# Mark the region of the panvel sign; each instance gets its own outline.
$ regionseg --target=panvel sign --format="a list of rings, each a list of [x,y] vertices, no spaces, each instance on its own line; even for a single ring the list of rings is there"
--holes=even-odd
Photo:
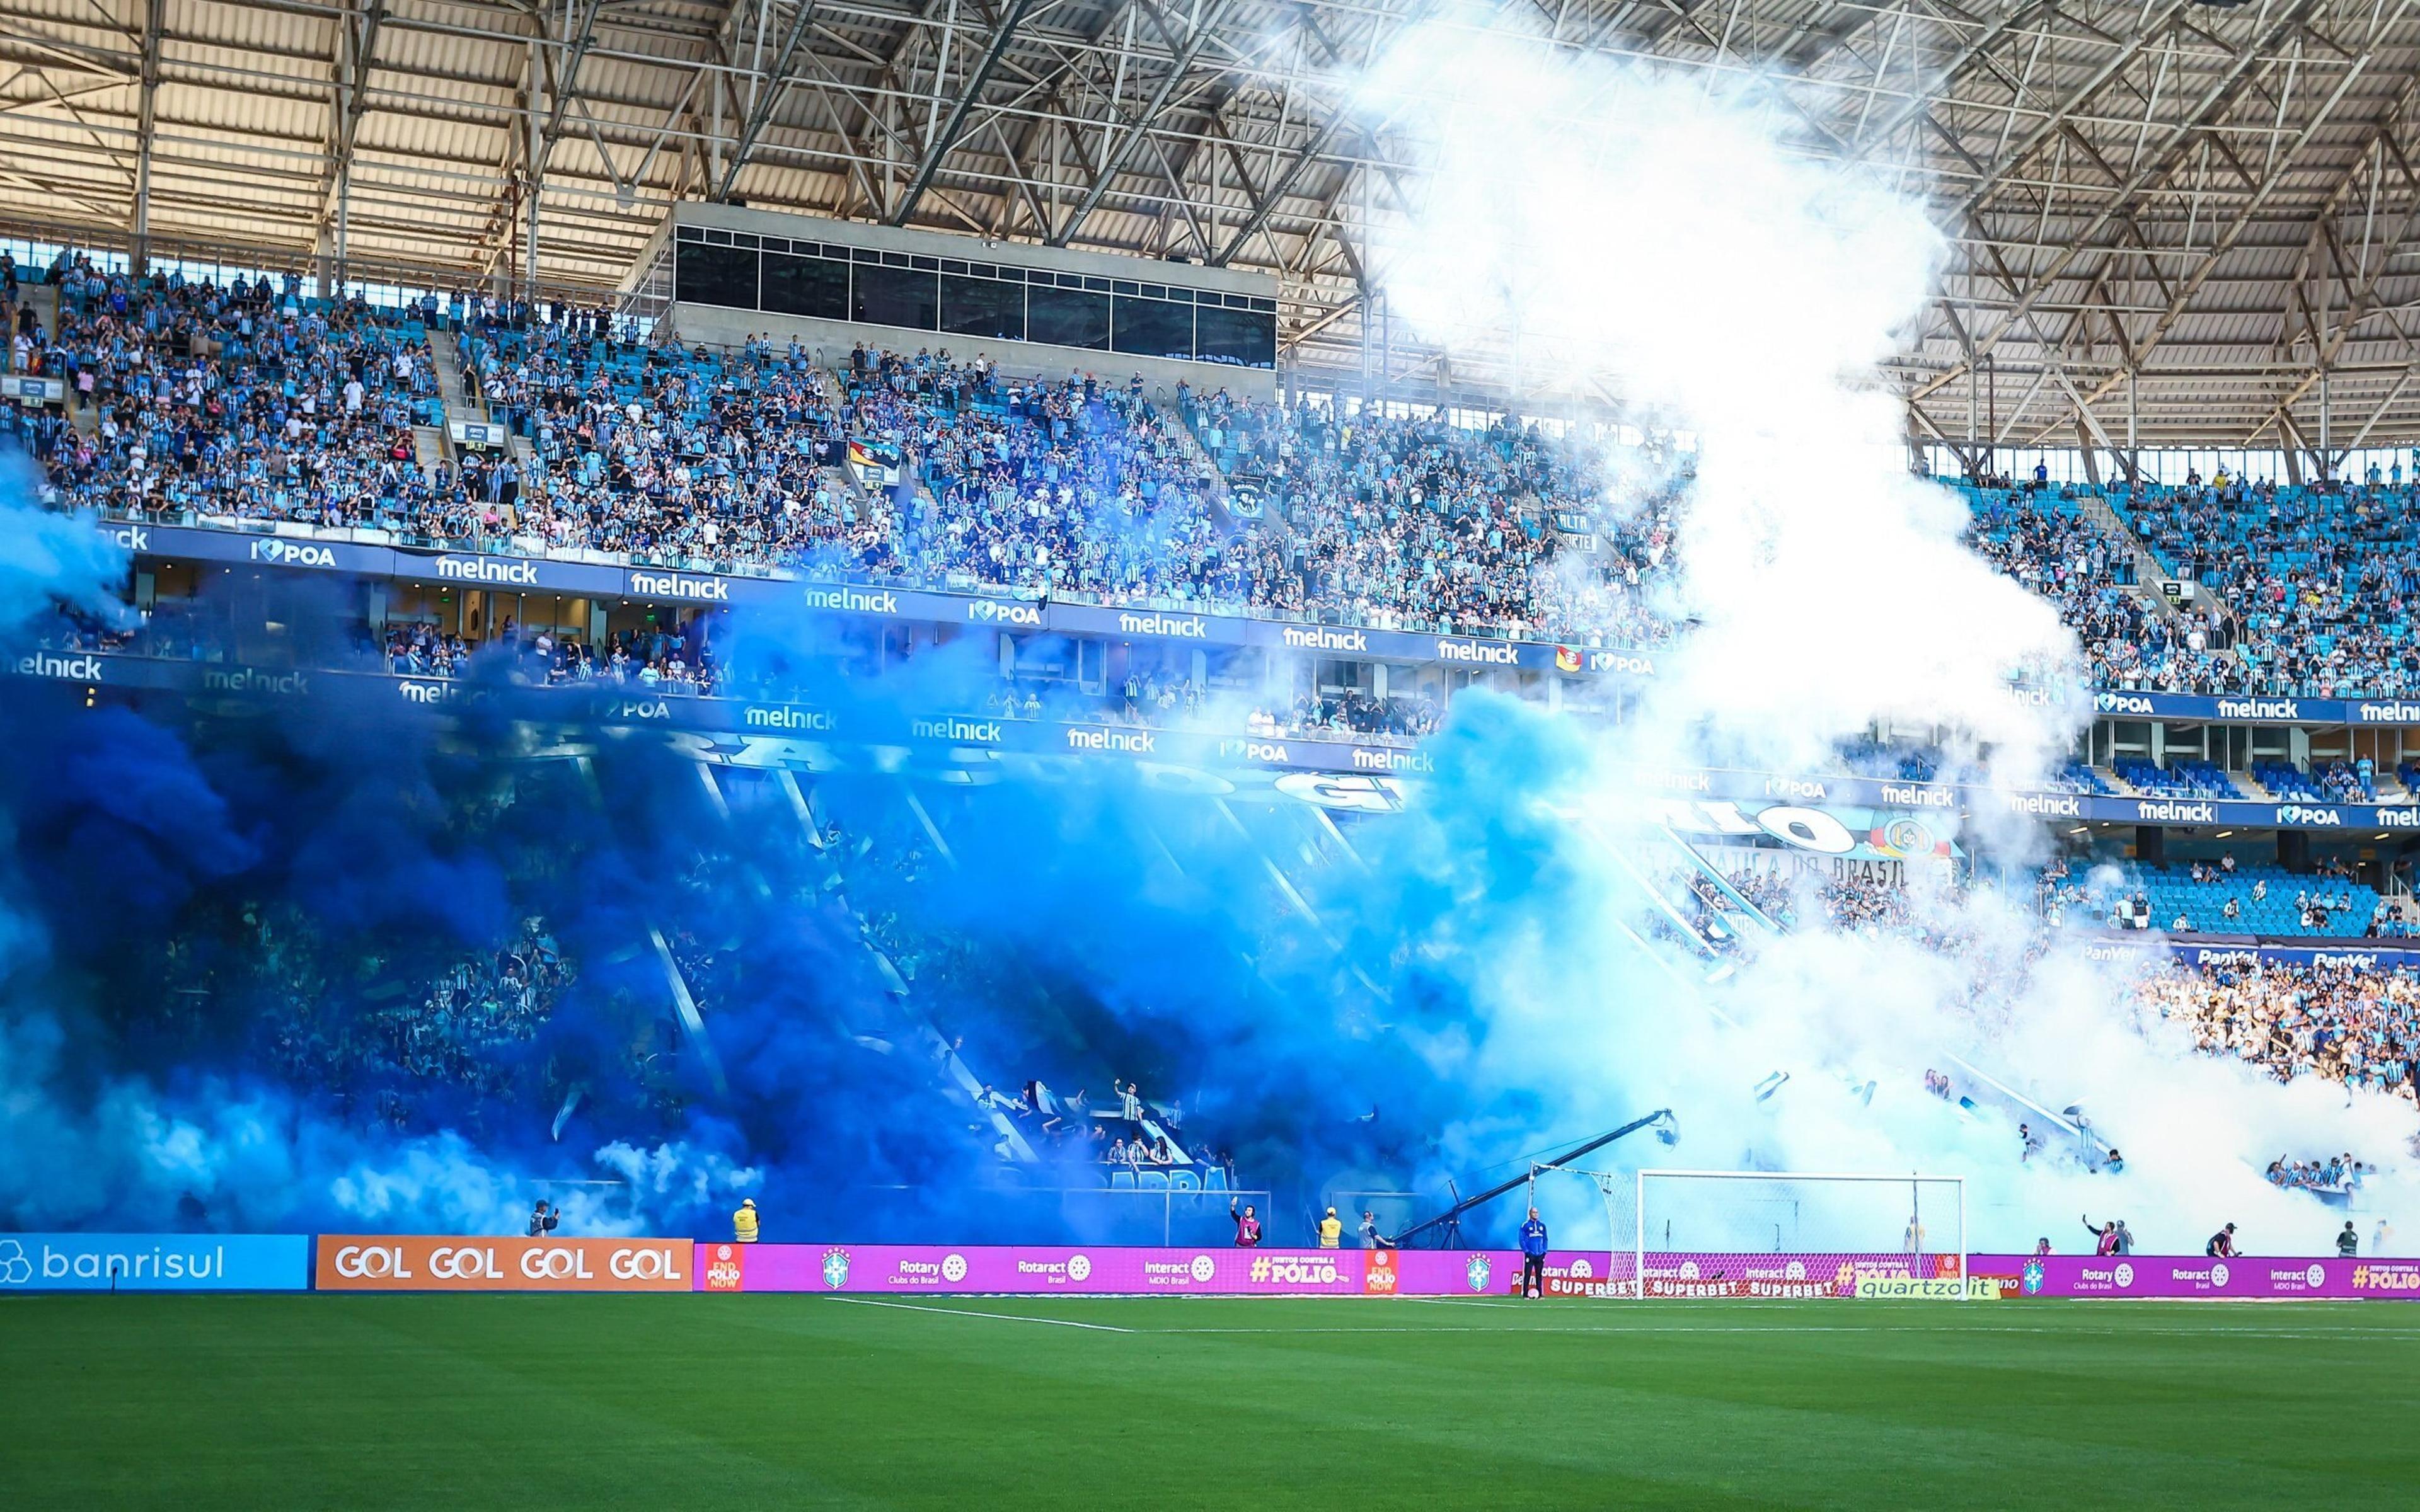
[[[442,1236],[322,1236],[318,1239],[316,1287],[323,1290],[551,1290],[690,1291],[693,1242],[684,1239],[540,1239]]]
[[[2134,1256],[2119,1257],[2049,1256],[1976,1256],[1970,1267],[1977,1283],[1994,1282],[1993,1292],[2001,1298],[2104,1298],[2283,1300],[2420,1300],[2420,1259],[2242,1257],[2226,1257]]]
[[[709,1291],[816,1291],[883,1293],[1295,1295],[1466,1295],[1507,1290],[1519,1276],[1519,1255],[1510,1251],[1421,1252],[1238,1249],[808,1244],[739,1244],[699,1243],[693,1267],[698,1289]],[[1559,1252],[1549,1257],[1549,1275],[1586,1280],[1608,1274],[1608,1257],[1601,1253]]]
[[[278,1291],[305,1289],[309,1284],[309,1240],[302,1235],[209,1235],[33,1234],[0,1234],[0,1295],[20,1290],[215,1290]]]

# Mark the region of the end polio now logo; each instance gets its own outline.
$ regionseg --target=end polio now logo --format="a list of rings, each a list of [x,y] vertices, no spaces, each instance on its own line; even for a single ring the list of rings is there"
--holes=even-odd
[[[1482,1293],[1487,1289],[1492,1273],[1492,1268],[1488,1257],[1482,1255],[1472,1255],[1467,1262],[1466,1272],[1468,1288],[1473,1293]]]
[[[826,1252],[822,1261],[822,1276],[828,1288],[837,1290],[845,1285],[849,1275],[850,1260],[846,1250],[834,1249]]]

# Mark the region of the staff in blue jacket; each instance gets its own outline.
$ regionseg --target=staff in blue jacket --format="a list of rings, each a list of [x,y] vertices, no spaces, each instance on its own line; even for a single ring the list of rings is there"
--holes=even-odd
[[[1549,1248],[1547,1228],[1532,1206],[1520,1231],[1520,1243],[1523,1256],[1521,1295],[1526,1298],[1543,1296],[1544,1260]]]

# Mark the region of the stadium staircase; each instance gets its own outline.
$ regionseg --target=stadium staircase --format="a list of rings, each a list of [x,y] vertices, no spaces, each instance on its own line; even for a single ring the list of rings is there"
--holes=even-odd
[[[2097,489],[2080,492],[2077,501],[2080,514],[2127,550],[2135,569],[2130,592],[2161,618],[2174,622],[2178,617],[2177,609],[2159,589],[2160,581],[2173,576],[2163,568],[2128,522]]]
[[[1189,458],[1193,471],[1203,483],[1205,496],[1231,528],[1237,523],[1228,507],[1229,491],[1226,474],[1202,442],[1194,428],[1192,418],[1172,402],[1155,402],[1151,407],[1162,428],[1175,440],[1180,452]]]
[[[484,403],[471,396],[465,381],[464,365],[458,338],[450,330],[434,326],[427,331],[433,366],[446,420],[483,423],[488,419]],[[451,439],[450,424],[439,430],[446,455],[458,461]]]
[[[20,302],[34,308],[45,335],[54,335],[58,328],[59,290],[55,285],[34,282],[29,279],[20,284]],[[80,406],[71,391],[66,395],[65,408],[72,427],[86,439],[97,435],[100,416],[98,407]]]

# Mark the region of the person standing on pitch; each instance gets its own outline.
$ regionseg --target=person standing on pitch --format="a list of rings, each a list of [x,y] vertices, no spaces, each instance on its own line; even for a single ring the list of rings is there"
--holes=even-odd
[[[1318,1244],[1321,1249],[1336,1249],[1340,1247],[1342,1225],[1333,1206],[1326,1208],[1325,1215],[1317,1225]]]
[[[1531,1207],[1520,1230],[1520,1245],[1523,1257],[1522,1267],[1521,1294],[1524,1298],[1543,1297],[1544,1262],[1549,1247],[1547,1228],[1541,1219],[1537,1209]]]
[[[753,1243],[759,1240],[760,1227],[757,1211],[752,1198],[745,1198],[733,1216],[736,1242]]]

